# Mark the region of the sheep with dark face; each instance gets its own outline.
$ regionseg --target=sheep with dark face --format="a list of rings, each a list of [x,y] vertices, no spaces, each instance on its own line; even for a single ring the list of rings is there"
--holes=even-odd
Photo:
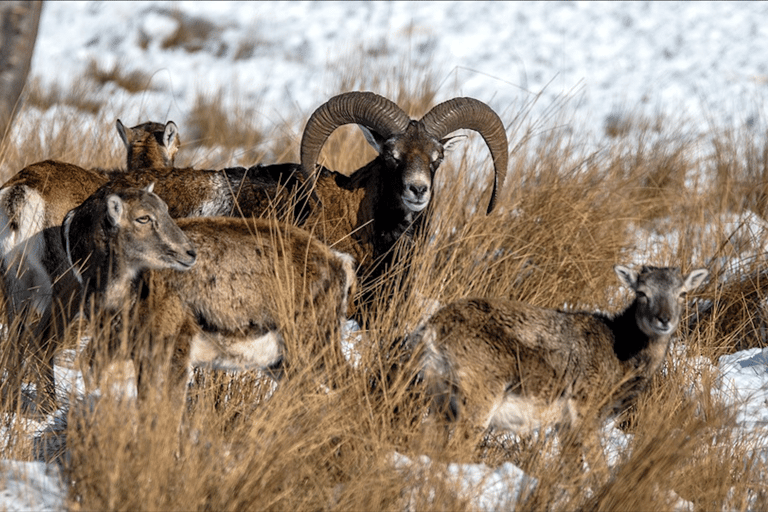
[[[472,129],[482,136],[491,153],[494,164],[493,188],[487,212],[494,209],[507,172],[508,144],[503,124],[495,112],[484,103],[472,98],[456,98],[437,105],[419,120],[413,120],[393,102],[372,92],[350,92],[336,96],[317,109],[308,121],[303,134],[300,151],[304,179],[309,181],[318,202],[306,222],[321,239],[354,256],[361,266],[359,276],[366,280],[381,274],[391,260],[394,245],[399,239],[411,239],[414,233],[423,226],[425,210],[432,202],[434,176],[443,160],[445,152],[456,139],[448,135],[459,129]],[[380,154],[374,160],[347,176],[338,172],[315,168],[320,152],[331,133],[341,126],[352,123],[360,125],[368,142]]]

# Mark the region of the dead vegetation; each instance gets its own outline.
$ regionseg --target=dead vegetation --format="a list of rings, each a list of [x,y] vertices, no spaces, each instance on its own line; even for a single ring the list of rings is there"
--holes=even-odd
[[[150,90],[152,90],[151,75],[139,69],[135,69],[131,71],[126,71],[123,63],[115,63],[109,68],[103,68],[96,62],[92,60],[87,69],[85,75],[101,86],[112,83],[130,93],[135,93]]]
[[[62,423],[30,443],[18,400],[20,372],[7,373],[0,406],[10,433],[2,458],[40,458],[60,464],[69,483],[68,507],[73,510],[473,510],[474,504],[452,481],[446,462],[482,462],[494,468],[511,461],[538,481],[513,506],[521,510],[673,510],[679,498],[691,501],[697,510],[768,509],[764,461],[757,457],[749,438],[735,427],[734,412],[719,405],[712,392],[714,375],[671,365],[627,418],[628,446],[610,466],[597,446],[585,458],[590,471],[575,470],[571,454],[559,455],[554,436],[535,436],[517,441],[489,437],[480,444],[458,442],[445,449],[420,422],[424,408],[411,388],[413,369],[397,341],[423,318],[424,304],[411,293],[370,314],[360,342],[356,369],[339,376],[340,386],[329,393],[316,389],[301,374],[275,388],[257,376],[200,371],[191,387],[182,430],[175,428],[176,415],[165,407],[143,408],[105,384],[101,399],[73,400]],[[692,307],[686,314],[679,344],[688,355],[712,358],[750,346],[765,346],[763,255],[745,260],[737,278],[721,281],[726,274],[720,258],[749,257],[728,241],[732,231],[703,229],[722,216],[753,212],[761,216],[765,142],[737,133],[705,140],[683,137],[683,121],[634,122],[616,132],[607,147],[595,149],[567,130],[567,103],[556,122],[533,119],[523,111],[502,115],[514,150],[498,208],[486,218],[491,162],[473,149],[473,135],[438,171],[430,238],[419,241],[404,285],[443,302],[471,296],[509,297],[548,307],[593,308],[600,304],[625,305],[610,268],[640,253],[641,259],[661,266],[686,261],[683,271],[708,264],[714,275],[709,284],[690,298],[702,304],[701,314]],[[295,133],[304,125],[292,120],[265,133],[237,134],[237,127],[248,126],[249,115],[227,111],[219,97],[200,101],[201,112],[220,123],[209,127],[182,120],[178,126],[190,143],[181,149],[180,157],[201,145],[229,147],[268,145],[263,154],[282,161],[296,161],[298,140],[279,135]],[[79,144],[68,138],[48,140],[44,149],[31,137],[18,146],[0,148],[4,169],[15,169],[52,155],[80,165],[103,165],[102,138],[79,126]],[[357,168],[363,159],[354,154],[366,146],[356,129],[336,132],[325,150],[334,168]],[[435,88],[417,88],[408,100],[392,95],[415,116],[433,106]],[[396,452],[415,460],[426,453],[434,462],[430,469],[395,466]],[[20,341],[11,333],[0,340],[0,361],[5,369]],[[380,286],[382,292],[398,288],[403,269],[397,267]],[[120,149],[111,119],[100,130],[115,137],[115,160]],[[713,181],[691,179],[697,173],[710,171]],[[662,240],[656,245],[639,244],[646,235]],[[387,96],[398,83],[380,90]],[[210,163],[198,153],[199,166]],[[25,359],[33,366],[35,353]]]

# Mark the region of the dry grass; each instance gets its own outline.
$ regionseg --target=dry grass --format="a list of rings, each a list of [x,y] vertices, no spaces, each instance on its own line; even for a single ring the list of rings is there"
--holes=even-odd
[[[136,69],[129,71],[125,71],[122,63],[114,63],[111,68],[105,69],[102,68],[92,59],[84,75],[100,86],[110,83],[114,84],[130,93],[135,93],[145,91],[152,90],[151,75],[143,71]]]
[[[182,158],[193,163],[199,168],[219,168],[236,165],[249,166],[262,162],[276,162],[297,161],[298,122],[292,123],[286,121],[280,126],[264,128],[265,117],[259,110],[259,105],[246,104],[235,94],[221,89],[213,93],[199,92],[192,108],[183,123],[184,136],[195,148],[185,149],[184,153],[190,153]]]
[[[65,90],[55,84],[49,88],[43,87],[38,78],[33,78],[27,88],[26,104],[30,106],[35,107],[41,110],[46,110],[54,107],[69,106],[81,111],[92,114],[97,114],[100,110],[102,106],[102,102],[98,100],[92,99],[91,86],[86,82],[75,80],[72,87]]]
[[[194,53],[212,45],[216,45],[219,56],[227,48],[216,38],[216,32],[221,29],[208,19],[192,16],[188,16],[177,10],[170,10],[164,12],[177,22],[176,29],[172,34],[164,39],[161,43],[161,47],[164,49],[180,48],[190,53]]]
[[[56,116],[54,121],[49,121],[47,117],[42,118],[36,113],[31,116],[32,125],[21,122],[15,123],[6,141],[0,145],[0,179],[4,182],[26,166],[39,161],[50,159],[63,161],[84,167],[115,168],[119,167],[124,168],[126,164],[125,149],[115,127],[115,116],[101,111],[99,115],[83,118],[80,114],[66,108],[53,108]],[[22,140],[23,144],[13,144],[12,140]],[[83,151],[84,141],[88,141],[87,151]]]
[[[72,405],[65,429],[46,435],[43,454],[31,444],[18,416],[7,415],[18,407],[19,372],[4,382],[1,409],[14,434],[2,455],[7,458],[43,457],[59,461],[70,483],[68,505],[73,510],[404,510],[472,510],[472,503],[451,484],[445,467],[437,463],[428,471],[395,469],[392,455],[398,451],[414,459],[425,453],[437,461],[481,461],[493,467],[512,461],[538,480],[538,486],[514,505],[524,510],[673,510],[676,494],[703,510],[768,509],[764,462],[758,460],[734,424],[733,412],[720,406],[712,396],[713,376],[675,367],[659,378],[632,413],[630,447],[610,471],[600,450],[591,450],[586,458],[590,471],[575,470],[571,456],[558,457],[553,438],[543,437],[512,443],[489,439],[480,445],[458,442],[443,448],[418,421],[424,410],[408,388],[413,370],[395,342],[421,320],[424,310],[417,296],[396,294],[387,308],[379,308],[368,314],[358,369],[338,375],[339,388],[321,393],[308,375],[299,375],[272,391],[254,376],[201,372],[192,387],[181,430],[169,405],[147,408],[113,395],[106,386],[101,399]],[[711,256],[729,256],[728,234],[702,231],[701,226],[726,212],[751,208],[762,215],[760,194],[743,194],[753,180],[763,178],[761,144],[736,134],[703,141],[683,136],[674,119],[636,120],[616,131],[610,145],[596,152],[571,132],[557,128],[567,121],[565,106],[559,118],[543,123],[524,112],[506,121],[515,149],[498,210],[486,217],[492,170],[486,154],[477,151],[474,136],[440,169],[430,236],[409,259],[410,273],[396,267],[381,291],[410,287],[443,302],[474,295],[512,297],[544,306],[617,310],[625,300],[611,267],[641,252],[651,264],[681,264],[684,271],[706,264]],[[749,279],[721,284],[715,279],[692,298],[713,301],[705,320],[680,331],[689,355],[712,357],[764,342],[762,259],[742,271]],[[218,147],[254,147],[265,140],[295,160],[297,141],[256,133],[237,134],[250,116],[224,112],[219,96],[198,101],[213,125],[178,123],[186,141]],[[102,165],[99,146],[105,137],[79,133],[91,146],[65,139],[0,149],[5,169],[13,169],[54,154],[81,165]],[[352,170],[368,157],[354,156],[365,146],[355,128],[336,134],[324,153],[327,165]],[[434,105],[434,88],[415,86],[411,95],[395,81],[399,102],[417,115]],[[651,254],[635,240],[637,230],[681,233],[675,243]],[[13,335],[2,339],[0,362],[8,369],[19,340]],[[709,187],[690,179],[699,170],[710,170],[718,179]],[[275,133],[293,133],[298,127],[288,124],[274,128]],[[720,254],[698,252],[701,247],[720,248]],[[117,138],[110,121],[100,128]]]

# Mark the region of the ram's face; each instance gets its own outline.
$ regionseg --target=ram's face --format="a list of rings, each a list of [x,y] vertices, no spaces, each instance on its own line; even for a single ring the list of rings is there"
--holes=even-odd
[[[418,122],[412,121],[404,133],[392,137],[385,142],[382,154],[390,176],[399,178],[393,182],[405,208],[414,212],[420,212],[428,205],[431,198],[434,174],[443,160],[444,148],[440,141],[429,135]]]

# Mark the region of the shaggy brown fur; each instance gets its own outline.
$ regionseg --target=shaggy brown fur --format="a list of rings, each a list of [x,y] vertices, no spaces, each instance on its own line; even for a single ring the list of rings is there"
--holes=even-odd
[[[66,312],[78,304],[76,283],[68,269],[58,233],[61,221],[68,210],[79,204],[113,175],[127,172],[123,169],[107,171],[100,169],[86,169],[62,162],[48,160],[27,166],[4,184],[0,189],[0,253],[9,322],[18,322],[33,339],[34,349],[42,349],[42,359],[54,357],[46,344],[54,331],[63,327],[59,313],[54,311],[54,306]],[[178,140],[175,124],[143,123],[127,130],[118,119],[117,126],[127,149],[127,168],[144,163],[154,166],[164,166],[173,162]],[[46,375],[41,382],[47,406],[53,406],[52,375]],[[163,138],[158,138],[156,131],[160,126],[169,133]],[[24,354],[20,347],[17,360],[20,368]]]
[[[281,373],[286,362],[290,369],[301,369],[310,364],[318,368],[341,364],[340,323],[346,313],[349,295],[354,285],[354,262],[349,256],[335,252],[301,229],[261,219],[210,218],[202,219],[180,219],[177,224],[197,250],[197,263],[188,271],[156,270],[144,272],[147,268],[158,268],[152,255],[164,253],[164,244],[154,251],[143,247],[138,255],[131,247],[134,227],[121,221],[116,227],[109,220],[109,200],[116,196],[122,199],[127,219],[140,202],[135,196],[136,189],[118,190],[106,185],[67,215],[62,227],[62,235],[73,265],[78,268],[93,308],[100,314],[114,315],[125,304],[142,312],[140,324],[151,324],[149,336],[163,344],[174,343],[173,351],[167,346],[163,353],[174,354],[177,368],[205,365],[229,369],[263,368]],[[293,313],[294,323],[288,327],[280,322],[286,312]],[[153,215],[171,220],[165,211],[159,208]],[[128,339],[142,339],[131,332]],[[139,196],[150,195],[160,201],[154,194],[143,192]],[[143,356],[136,356],[140,369]],[[286,331],[295,325],[295,332]]]
[[[127,169],[133,169],[167,167],[173,167],[175,155],[179,149],[180,141],[176,124],[172,120],[165,123],[147,122],[127,129],[118,118],[115,125],[126,147],[127,153]]]
[[[468,299],[449,304],[437,312],[414,336],[413,345],[420,355],[424,378],[433,398],[433,409],[451,421],[457,420],[470,429],[496,428],[521,433],[548,421],[571,425],[596,419],[623,410],[643,389],[662,363],[679,322],[686,292],[697,287],[709,273],[700,268],[683,277],[678,269],[645,267],[638,273],[618,265],[615,270],[623,283],[635,291],[635,299],[629,307],[614,317],[591,313],[558,311],[536,307],[525,303],[500,299]]]

